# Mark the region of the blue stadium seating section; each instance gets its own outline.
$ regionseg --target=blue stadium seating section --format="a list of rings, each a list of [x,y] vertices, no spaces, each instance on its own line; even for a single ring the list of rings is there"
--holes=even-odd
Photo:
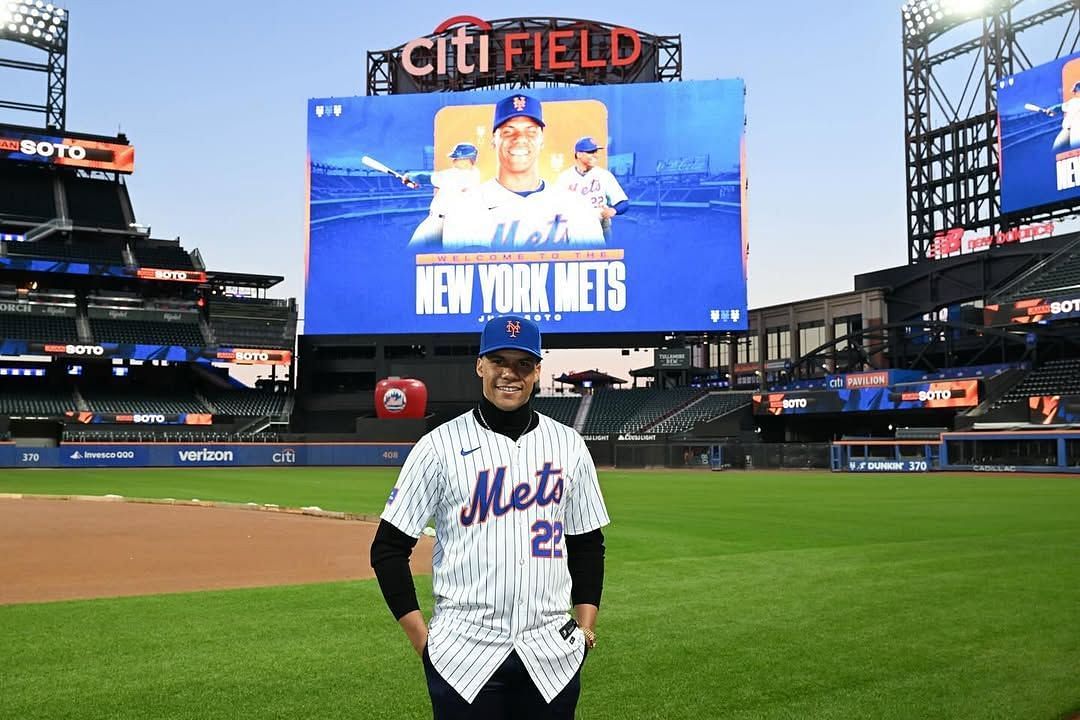
[[[1026,403],[1028,397],[1051,395],[1080,395],[1080,359],[1068,359],[1048,362],[1026,375],[1024,379],[993,404],[993,408],[1020,403]]]
[[[695,425],[712,420],[732,412],[749,407],[751,400],[751,393],[737,392],[711,392],[684,409],[662,420],[648,429],[655,432],[668,434],[688,431],[693,429]]]
[[[533,406],[536,411],[549,417],[561,423],[572,427],[581,403],[581,397],[576,395],[570,396],[539,396],[533,399]]]

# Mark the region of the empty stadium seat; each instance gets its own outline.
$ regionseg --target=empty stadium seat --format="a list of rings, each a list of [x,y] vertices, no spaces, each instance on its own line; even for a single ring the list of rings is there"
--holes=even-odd
[[[95,342],[104,342],[202,347],[207,344],[198,324],[178,322],[171,323],[140,320],[113,320],[101,318],[90,318],[89,322]]]
[[[37,342],[79,343],[78,334],[75,318],[71,317],[15,314],[11,313],[0,313],[0,339],[21,340]]]
[[[699,401],[677,413],[663,420],[649,429],[659,433],[677,433],[689,430],[699,423],[709,421],[749,405],[751,398],[751,393],[732,392],[711,392]]]
[[[214,406],[218,414],[240,417],[252,417],[275,416],[285,414],[288,403],[289,397],[286,393],[277,393],[260,390],[237,390],[231,391],[217,390],[204,393],[207,398]]]
[[[994,408],[1021,402],[1026,402],[1028,397],[1051,395],[1080,395],[1080,359],[1068,359],[1048,362],[1030,373],[1019,383],[993,404]]]
[[[118,266],[124,265],[125,261],[123,256],[124,246],[122,242],[114,240],[91,241],[87,240],[72,241],[68,240],[59,240],[51,238],[34,242],[5,243],[7,254],[14,257],[18,256],[67,260]]]
[[[133,413],[156,414],[204,413],[211,412],[193,394],[181,392],[169,393],[144,387],[121,390],[113,388],[97,388],[83,385],[80,390],[91,411],[103,413]]]
[[[226,298],[213,298],[210,303],[210,323],[218,345],[224,347],[283,349],[292,350],[295,344],[295,310],[285,301]]]
[[[532,402],[533,408],[538,412],[545,415],[558,422],[572,427],[581,402],[581,396],[536,396]]]
[[[61,417],[65,412],[75,410],[77,406],[70,390],[41,387],[27,387],[27,384],[14,384],[6,383],[0,386],[0,415],[10,416]]]
[[[190,253],[178,245],[173,246],[165,245],[152,246],[137,244],[131,249],[139,266],[144,267],[174,269],[196,269]]]

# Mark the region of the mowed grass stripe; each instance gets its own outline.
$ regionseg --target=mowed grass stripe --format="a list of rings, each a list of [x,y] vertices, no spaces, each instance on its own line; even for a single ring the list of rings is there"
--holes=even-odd
[[[1054,720],[1080,704],[1080,528],[1080,482],[1066,478],[932,475],[872,477],[807,473],[603,472],[601,478],[612,516],[600,644],[586,666],[581,718],[1005,718]],[[370,582],[4,607],[0,609],[0,676],[5,678],[0,717],[252,717],[397,718],[430,717],[420,666]],[[377,513],[394,472],[295,470],[281,472],[247,471],[166,471],[135,480],[144,496],[159,483],[201,488],[216,483],[221,499],[318,506]],[[45,481],[75,486],[84,481],[73,470]],[[311,486],[325,499],[281,502]],[[430,609],[430,580],[417,578],[422,605]],[[0,492],[43,490],[5,487],[25,476],[0,478]]]

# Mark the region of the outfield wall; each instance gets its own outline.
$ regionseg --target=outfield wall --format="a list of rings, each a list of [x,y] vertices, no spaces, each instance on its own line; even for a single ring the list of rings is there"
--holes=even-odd
[[[29,447],[0,443],[0,468],[39,467],[187,467],[288,466],[401,466],[413,444],[363,443],[288,444],[150,443],[66,443],[59,447]]]

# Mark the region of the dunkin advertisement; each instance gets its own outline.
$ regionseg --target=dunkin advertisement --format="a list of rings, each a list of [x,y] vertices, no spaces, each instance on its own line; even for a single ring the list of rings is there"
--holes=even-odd
[[[741,80],[398,95],[311,100],[308,107],[309,205],[306,329],[311,334],[473,332],[490,318],[505,314],[527,315],[549,332],[722,331],[746,329],[746,256],[743,149],[745,88]],[[707,257],[707,271],[696,272]]]

